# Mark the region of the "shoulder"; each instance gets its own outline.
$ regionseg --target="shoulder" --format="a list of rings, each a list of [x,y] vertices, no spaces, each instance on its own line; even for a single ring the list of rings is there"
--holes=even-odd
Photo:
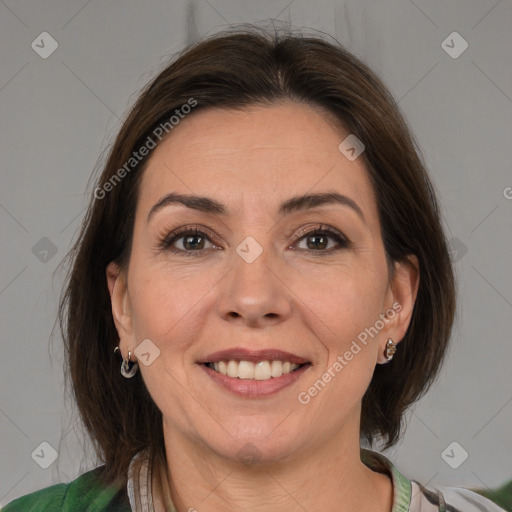
[[[130,507],[126,500],[126,491],[124,487],[118,485],[106,486],[101,479],[104,466],[101,466],[84,474],[68,484],[57,484],[23,496],[14,500],[1,509],[2,512],[66,512],[95,511],[130,512]]]
[[[450,487],[427,488],[415,480],[410,480],[402,474],[392,462],[384,455],[375,451],[361,448],[361,460],[372,470],[388,474],[392,478],[394,493],[393,512],[505,512],[505,510],[489,499],[478,493],[464,488]],[[512,482],[490,495],[499,497],[500,493],[510,496]]]
[[[504,512],[504,510],[492,501],[485,497],[469,489],[453,487],[441,487],[432,489],[428,489],[416,481],[412,481],[412,496],[410,512],[422,511],[431,512],[437,511],[446,512]]]

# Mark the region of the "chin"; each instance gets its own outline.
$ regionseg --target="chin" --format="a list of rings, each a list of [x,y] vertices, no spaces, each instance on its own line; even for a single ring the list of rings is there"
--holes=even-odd
[[[209,430],[210,435],[202,439],[203,443],[210,447],[214,452],[223,458],[248,464],[279,462],[286,459],[299,450],[299,447],[307,441],[301,437],[306,437],[302,431],[293,429],[291,424],[287,424],[286,416],[277,420],[275,417],[269,418],[263,418],[259,417],[257,421],[242,417],[239,422],[223,425],[222,434],[218,437],[214,434],[218,429]]]

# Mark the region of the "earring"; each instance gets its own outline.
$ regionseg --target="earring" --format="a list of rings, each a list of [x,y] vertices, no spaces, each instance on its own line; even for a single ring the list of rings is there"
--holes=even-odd
[[[396,346],[392,340],[393,339],[388,339],[386,345],[384,352],[384,355],[387,360],[387,361],[391,361],[396,351]]]
[[[131,378],[137,373],[138,369],[138,362],[131,362],[131,351],[128,352],[128,357],[122,361],[121,366],[121,373],[123,377],[127,378]],[[115,346],[114,353],[120,350],[119,346]]]

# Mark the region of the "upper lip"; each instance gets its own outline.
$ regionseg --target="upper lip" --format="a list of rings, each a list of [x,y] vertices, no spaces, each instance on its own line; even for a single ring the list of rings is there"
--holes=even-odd
[[[255,363],[267,360],[273,360],[288,361],[297,364],[304,364],[309,363],[309,361],[295,354],[276,349],[268,349],[255,351],[240,347],[235,347],[235,348],[218,351],[210,354],[197,362],[200,364],[214,362],[234,360],[241,360],[250,361]]]

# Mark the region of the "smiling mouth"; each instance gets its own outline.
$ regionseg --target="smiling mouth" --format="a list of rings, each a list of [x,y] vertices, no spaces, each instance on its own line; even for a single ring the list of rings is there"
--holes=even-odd
[[[243,360],[222,360],[215,362],[202,363],[209,368],[223,375],[233,378],[237,378],[243,380],[254,380],[263,381],[278,378],[293,372],[304,366],[309,366],[310,363],[301,364],[293,363],[289,361],[273,360],[263,360],[255,363],[251,361]]]

